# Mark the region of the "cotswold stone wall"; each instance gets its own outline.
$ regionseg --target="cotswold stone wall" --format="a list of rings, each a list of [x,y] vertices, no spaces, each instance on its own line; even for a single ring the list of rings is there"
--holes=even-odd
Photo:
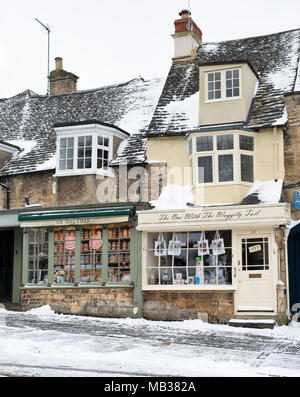
[[[157,199],[160,193],[162,188],[166,183],[166,168],[165,164],[155,164],[144,167],[128,167],[125,174],[120,174],[118,167],[114,168],[115,177],[101,177],[94,175],[82,175],[53,178],[53,171],[47,171],[25,174],[21,174],[8,177],[2,178],[2,182],[8,185],[10,190],[10,208],[25,208],[25,196],[29,196],[30,204],[39,204],[44,207],[80,205],[112,203],[117,202],[145,202]],[[0,187],[0,210],[6,208],[6,193],[4,189]]]
[[[49,289],[25,289],[21,290],[21,305],[26,309],[36,308],[45,305],[50,305],[53,310],[58,313],[95,316],[100,317],[114,317],[121,318],[134,316],[133,310],[134,306],[133,299],[133,289],[128,287],[116,288],[89,288]]]
[[[144,291],[143,296],[144,300],[143,313],[143,317],[153,320],[168,320],[177,321],[191,319],[199,319],[213,323],[226,323],[233,317],[234,311],[234,307],[233,292],[229,291],[221,291],[217,292],[203,291],[199,292],[195,291]]]
[[[296,190],[300,191],[300,93],[286,96],[286,102],[288,117],[288,126],[284,141],[284,163],[285,167],[284,190],[284,200],[291,203],[292,216],[296,219],[300,219],[300,211],[296,211],[294,208],[294,191]]]

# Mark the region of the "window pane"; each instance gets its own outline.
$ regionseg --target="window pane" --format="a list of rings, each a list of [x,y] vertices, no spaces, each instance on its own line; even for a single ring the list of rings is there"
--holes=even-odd
[[[60,170],[65,170],[66,168],[66,164],[65,160],[60,160],[59,162],[59,166]]]
[[[214,99],[214,92],[208,92],[208,98],[209,100]]]
[[[108,146],[107,147],[109,146],[109,139],[108,138],[104,138],[104,146]]]
[[[103,145],[103,137],[99,136],[98,137],[98,145]]]
[[[205,136],[201,137],[197,137],[197,152],[208,151],[212,151],[213,149],[213,137],[211,136]]]
[[[215,75],[215,80],[221,80],[221,73],[220,72],[216,72]]]
[[[254,137],[242,135],[239,136],[240,145],[240,149],[243,150],[253,151],[254,149]]]
[[[202,157],[198,157],[198,182],[201,183],[208,183],[213,182],[213,175],[212,160],[212,156],[204,156]]]
[[[86,146],[92,146],[92,136],[87,136],[86,139]]]
[[[240,95],[240,91],[239,88],[234,88],[233,92],[233,96],[235,96],[235,97]]]
[[[221,91],[216,91],[215,94],[215,99],[221,99]]]
[[[241,180],[247,182],[253,182],[254,180],[253,158],[253,156],[243,155],[241,155],[241,156]]]
[[[233,155],[221,155],[218,157],[219,163],[219,182],[232,181],[233,181]]]
[[[90,169],[91,167],[91,159],[90,158],[86,158],[85,161],[85,167],[86,169]]]
[[[239,78],[239,71],[240,70],[237,69],[233,70],[233,78]]]
[[[209,82],[214,81],[214,74],[213,73],[209,73],[208,76],[208,80]]]
[[[62,148],[66,148],[67,142],[66,144],[67,138],[61,138],[60,141],[60,147]]]
[[[71,160],[67,160],[67,169],[69,170],[73,169],[73,159]]]
[[[233,149],[233,135],[219,135],[221,136],[217,136],[217,149],[220,150],[228,150]]]
[[[232,71],[230,70],[231,71],[226,71],[226,79],[231,79],[232,77]]]
[[[84,160],[82,159],[78,159],[78,169],[83,169],[84,167]]]
[[[85,143],[84,137],[79,137],[78,140],[78,146],[84,146],[84,141]]]
[[[226,92],[226,97],[228,97],[228,98],[233,96],[232,93],[232,89],[227,89]]]

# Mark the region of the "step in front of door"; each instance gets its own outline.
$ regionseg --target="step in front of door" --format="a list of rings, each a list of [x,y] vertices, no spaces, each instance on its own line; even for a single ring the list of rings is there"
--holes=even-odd
[[[239,319],[235,318],[230,320],[229,321],[228,325],[233,327],[254,328],[259,329],[263,329],[267,328],[269,329],[273,329],[277,322],[273,319],[248,319],[250,318],[244,319]]]

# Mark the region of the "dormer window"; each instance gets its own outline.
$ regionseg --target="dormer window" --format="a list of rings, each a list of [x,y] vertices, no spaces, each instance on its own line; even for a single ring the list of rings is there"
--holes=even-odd
[[[217,101],[238,98],[241,96],[240,72],[240,68],[235,68],[231,69],[209,72],[207,74],[207,101]]]
[[[55,128],[57,135],[57,161],[56,176],[63,176],[89,174],[99,174],[106,175],[111,174],[109,163],[113,157],[113,147],[117,148],[121,141],[127,138],[127,133],[115,127],[99,124],[76,123],[72,125],[60,125]]]

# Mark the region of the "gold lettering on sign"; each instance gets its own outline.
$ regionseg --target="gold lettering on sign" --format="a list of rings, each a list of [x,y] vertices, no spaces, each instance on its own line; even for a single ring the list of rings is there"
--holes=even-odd
[[[76,224],[81,225],[89,224],[90,222],[91,221],[87,218],[71,218],[69,219],[60,219],[55,221],[55,224],[60,226],[67,225],[72,225]]]

